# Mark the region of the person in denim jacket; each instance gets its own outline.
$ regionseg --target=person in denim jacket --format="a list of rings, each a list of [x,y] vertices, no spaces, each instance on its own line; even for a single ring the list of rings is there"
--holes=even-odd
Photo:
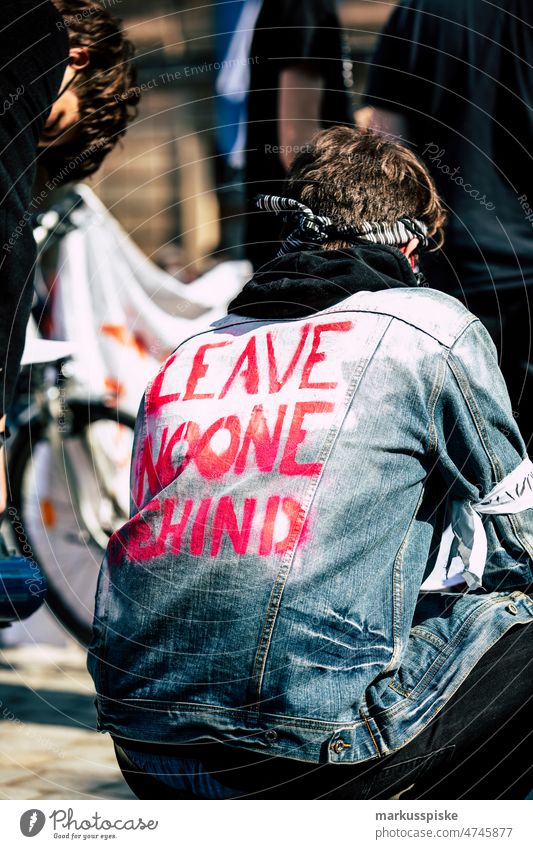
[[[339,127],[320,132],[294,162],[284,197],[260,196],[259,205],[285,216],[285,237],[278,256],[250,280],[222,320],[180,345],[148,387],[138,418],[132,473],[131,519],[112,538],[101,572],[89,666],[96,685],[100,730],[112,733],[123,773],[138,796],[147,798],[427,798],[523,798],[532,786],[530,753],[520,744],[532,727],[525,706],[533,688],[525,669],[531,657],[533,520],[532,473],[488,332],[456,299],[428,288],[417,267],[420,251],[440,242],[445,216],[431,177],[415,155],[396,141],[372,132]]]

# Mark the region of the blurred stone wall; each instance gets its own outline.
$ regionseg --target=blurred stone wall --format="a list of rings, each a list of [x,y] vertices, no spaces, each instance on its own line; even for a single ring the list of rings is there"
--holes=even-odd
[[[215,50],[213,6],[203,0],[153,0],[149,4],[140,0],[113,0],[112,12],[124,20],[126,31],[137,47],[139,79],[142,95],[139,113],[124,142],[115,150],[91,184],[102,199],[148,255],[167,264],[200,270],[220,240],[216,178],[214,95],[215,72],[212,67]],[[369,0],[341,0],[339,6],[354,61],[354,92],[356,105],[364,84],[368,61],[378,33],[394,4]]]

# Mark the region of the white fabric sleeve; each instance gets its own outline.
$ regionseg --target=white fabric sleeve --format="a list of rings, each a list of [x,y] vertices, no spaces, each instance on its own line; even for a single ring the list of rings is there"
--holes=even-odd
[[[453,501],[450,506],[451,520],[443,533],[435,566],[431,573],[421,586],[421,591],[441,591],[449,589],[456,585],[466,583],[470,591],[482,587],[482,579],[487,557],[487,540],[480,514],[487,515],[515,514],[533,508],[533,464],[527,456],[519,465],[492,489],[482,501],[474,503],[463,501]]]

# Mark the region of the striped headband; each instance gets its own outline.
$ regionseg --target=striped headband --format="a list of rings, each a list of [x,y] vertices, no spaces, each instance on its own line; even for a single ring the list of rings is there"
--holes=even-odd
[[[307,206],[291,198],[263,194],[255,197],[257,208],[276,213],[287,213],[299,216],[296,227],[284,240],[277,255],[281,256],[294,251],[315,249],[328,242],[338,240],[358,242],[362,241],[393,246],[405,245],[415,237],[419,240],[421,249],[429,245],[427,226],[421,221],[407,217],[402,217],[392,224],[381,222],[363,222],[358,229],[344,225],[335,224],[329,217],[316,214]]]

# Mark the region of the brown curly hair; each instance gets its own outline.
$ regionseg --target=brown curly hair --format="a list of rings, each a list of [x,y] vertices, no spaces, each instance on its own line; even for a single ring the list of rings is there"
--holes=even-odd
[[[394,223],[398,218],[405,216],[420,220],[428,226],[428,236],[433,238],[433,251],[442,245],[446,214],[435,185],[426,167],[411,150],[392,137],[375,131],[338,126],[317,133],[294,160],[287,179],[287,194],[309,206],[316,213],[326,215],[339,224],[356,227],[364,221]],[[337,242],[326,246],[332,248],[350,247],[346,244]]]
[[[137,114],[136,108],[140,98],[135,69],[132,63],[134,52],[133,44],[124,35],[121,22],[110,14],[101,3],[94,0],[51,0],[63,18],[69,35],[70,47],[86,47],[90,54],[90,62],[87,68],[80,72],[75,82],[75,89],[79,99],[80,118],[76,140],[65,145],[47,148],[39,158],[56,185],[73,180],[82,180],[97,171],[103,161],[124,135],[128,124]]]

